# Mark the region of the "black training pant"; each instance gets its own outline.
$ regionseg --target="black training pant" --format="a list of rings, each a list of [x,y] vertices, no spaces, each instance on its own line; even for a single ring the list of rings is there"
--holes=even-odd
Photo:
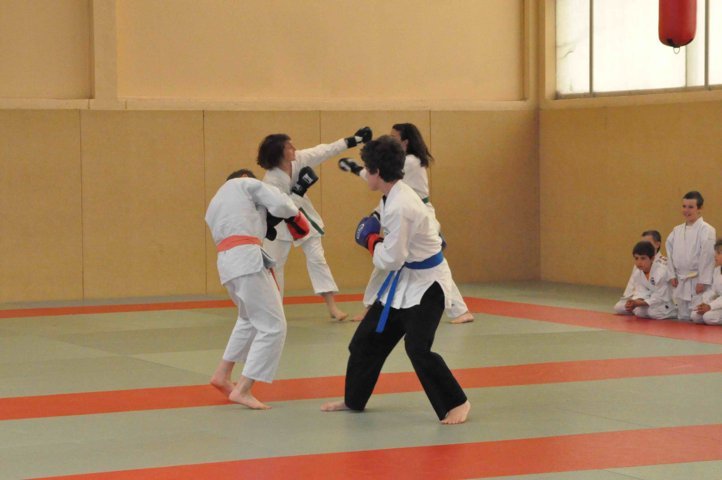
[[[440,355],[431,351],[434,337],[445,307],[443,290],[438,283],[434,283],[424,294],[420,304],[409,308],[401,309],[391,308],[384,331],[380,333],[375,332],[383,307],[379,301],[375,302],[359,325],[349,345],[350,355],[347,367],[345,386],[345,403],[351,410],[363,410],[372,393],[386,359],[398,342],[404,337],[406,352],[421,383],[439,419],[444,419],[450,410],[466,402],[467,397]]]

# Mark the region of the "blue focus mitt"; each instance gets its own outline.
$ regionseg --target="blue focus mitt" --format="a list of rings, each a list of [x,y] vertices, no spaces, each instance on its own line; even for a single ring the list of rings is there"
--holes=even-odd
[[[372,214],[372,215],[362,218],[357,227],[355,235],[355,241],[361,246],[368,249],[373,254],[375,245],[384,239],[380,236],[381,225],[378,216]]]

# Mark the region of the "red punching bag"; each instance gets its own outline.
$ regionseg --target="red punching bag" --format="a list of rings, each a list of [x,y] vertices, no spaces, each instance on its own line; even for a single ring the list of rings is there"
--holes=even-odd
[[[697,0],[659,0],[659,40],[664,44],[676,48],[689,44],[695,38],[696,28]]]

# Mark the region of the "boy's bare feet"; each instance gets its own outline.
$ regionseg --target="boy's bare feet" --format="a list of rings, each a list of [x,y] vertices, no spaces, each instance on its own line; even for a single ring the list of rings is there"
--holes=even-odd
[[[471,406],[468,400],[465,403],[454,408],[449,411],[446,416],[440,423],[447,425],[464,423],[466,420],[470,410]]]
[[[226,398],[230,395],[235,385],[228,378],[218,377],[215,375],[210,379],[210,384],[222,393]]]
[[[329,311],[331,318],[338,321],[342,321],[346,319],[348,317],[348,313],[346,313],[337,308],[334,309]]]
[[[360,312],[351,318],[351,320],[355,322],[359,322],[363,320],[369,309],[369,307],[367,307],[361,312]]]
[[[344,321],[348,316],[348,314],[340,310],[337,306],[335,300],[335,296],[334,292],[325,292],[320,294],[325,302],[330,315],[334,319],[338,321]]]
[[[263,410],[271,409],[272,407],[261,402],[248,392],[249,393],[244,393],[234,390],[228,397],[230,401],[240,404],[252,409]]]
[[[474,321],[474,317],[468,310],[467,312],[449,321],[451,322],[448,323],[454,324],[458,324],[469,323]]]
[[[327,412],[338,411],[349,410],[344,401],[336,401],[324,403],[321,407],[321,411]]]

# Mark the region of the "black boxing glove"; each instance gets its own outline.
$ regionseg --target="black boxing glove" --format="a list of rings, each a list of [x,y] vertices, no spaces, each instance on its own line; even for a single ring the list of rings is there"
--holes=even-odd
[[[298,178],[296,184],[292,187],[291,192],[300,196],[303,197],[307,191],[312,185],[318,181],[318,177],[310,166],[305,166],[300,170]]]
[[[354,147],[359,143],[366,143],[372,139],[373,132],[372,132],[371,128],[366,126],[361,128],[355,132],[354,136],[349,137],[345,138],[346,143],[348,148]]]

